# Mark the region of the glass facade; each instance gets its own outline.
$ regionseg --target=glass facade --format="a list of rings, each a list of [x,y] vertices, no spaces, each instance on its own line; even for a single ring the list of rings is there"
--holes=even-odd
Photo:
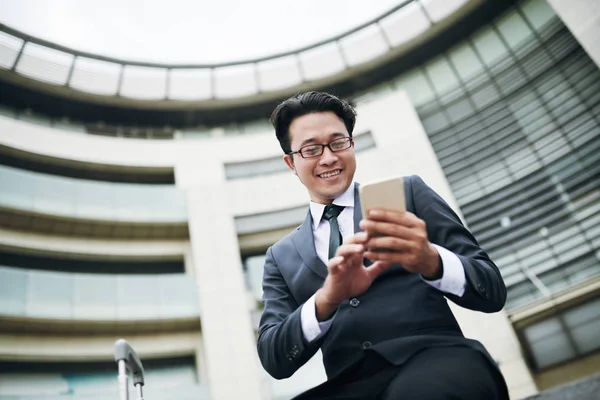
[[[133,275],[73,273],[63,272],[30,270],[0,265],[0,315],[4,316],[79,321],[123,321],[191,319],[199,318],[199,308],[195,282],[187,274]]]
[[[173,185],[150,185],[93,181],[56,176],[28,171],[6,166],[0,165],[0,206],[2,207],[47,215],[105,221],[118,221],[150,223],[187,223],[187,211],[184,193]]]
[[[102,400],[119,398],[118,387],[116,383],[115,365],[111,362],[98,362],[60,363],[0,362],[0,386],[5,396],[0,395],[1,399],[19,400],[60,399],[64,400],[75,399],[91,399]],[[150,399],[183,399],[206,400],[210,399],[208,385],[204,382],[199,382],[194,357],[181,357],[166,359],[144,361],[144,373],[151,395],[143,397]],[[131,389],[130,396],[134,396]]]
[[[519,334],[527,344],[528,354],[535,369],[547,368],[600,349],[600,302],[600,298],[591,301],[556,314],[551,317],[535,323],[522,330]]]

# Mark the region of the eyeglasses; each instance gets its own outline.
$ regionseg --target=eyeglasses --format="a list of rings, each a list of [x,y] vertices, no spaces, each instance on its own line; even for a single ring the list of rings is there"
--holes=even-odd
[[[332,141],[326,144],[312,144],[305,146],[301,147],[298,151],[292,151],[287,155],[300,154],[304,158],[312,158],[317,157],[323,154],[325,146],[327,147],[333,152],[337,152],[345,150],[350,148],[352,144],[353,140],[351,137],[344,137]]]

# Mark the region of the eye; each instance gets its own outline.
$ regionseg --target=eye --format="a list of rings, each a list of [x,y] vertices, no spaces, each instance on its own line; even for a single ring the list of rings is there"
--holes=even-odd
[[[309,156],[313,155],[317,155],[320,152],[321,146],[311,145],[313,146],[308,146],[304,147],[301,149],[302,153]]]
[[[345,139],[341,139],[331,142],[330,147],[335,150],[339,150],[345,148],[345,147],[347,144],[347,140]]]

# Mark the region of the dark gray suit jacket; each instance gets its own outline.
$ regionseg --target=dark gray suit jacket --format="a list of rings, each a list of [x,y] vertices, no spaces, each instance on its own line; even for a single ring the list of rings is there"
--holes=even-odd
[[[354,299],[347,300],[339,307],[329,331],[325,335],[311,343],[305,341],[301,326],[300,306],[322,286],[328,270],[316,254],[310,212],[302,225],[268,249],[264,268],[263,287],[264,311],[259,325],[258,351],[263,367],[276,379],[288,378],[321,348],[326,371],[329,381],[362,357],[364,350],[375,351],[395,365],[400,365],[417,352],[425,348],[441,346],[468,346],[481,352],[495,365],[488,353],[480,343],[464,337],[444,297],[463,307],[484,312],[496,312],[503,308],[506,298],[506,289],[498,269],[443,199],[423,182],[418,176],[405,177],[405,193],[407,209],[426,222],[429,240],[457,254],[464,267],[467,283],[464,295],[460,297],[440,291],[424,282],[419,275],[406,272],[401,265],[395,265],[376,279],[367,291]],[[360,202],[356,186],[354,215],[355,233],[360,231],[358,224],[362,218]]]

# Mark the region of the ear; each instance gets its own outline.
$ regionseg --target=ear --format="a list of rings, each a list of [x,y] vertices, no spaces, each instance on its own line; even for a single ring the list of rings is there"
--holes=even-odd
[[[297,175],[295,168],[294,162],[293,160],[293,156],[287,155],[286,153],[283,158],[287,166],[292,170],[295,175]]]

